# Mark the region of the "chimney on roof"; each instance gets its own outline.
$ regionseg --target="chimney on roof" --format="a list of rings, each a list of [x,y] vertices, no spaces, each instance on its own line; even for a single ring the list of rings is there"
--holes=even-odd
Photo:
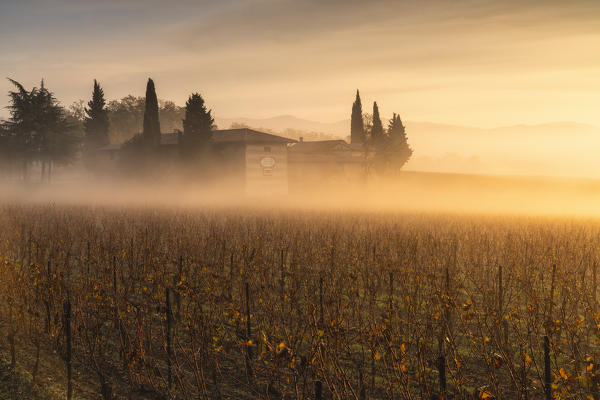
[[[302,143],[303,143],[303,137],[299,137],[299,142]]]

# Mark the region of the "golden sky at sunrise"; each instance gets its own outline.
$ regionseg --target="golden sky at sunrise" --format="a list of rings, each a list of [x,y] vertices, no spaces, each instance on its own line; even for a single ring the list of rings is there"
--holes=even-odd
[[[324,121],[348,119],[355,89],[360,88],[365,105],[376,99],[384,116],[398,111],[408,119],[487,127],[525,123],[572,121],[600,125],[600,1],[512,0],[403,1],[307,0],[183,1],[128,0],[122,1],[0,1],[0,73],[32,87],[43,77],[64,105],[90,95],[93,78],[100,80],[109,99],[143,94],[147,77],[154,77],[159,97],[182,105],[191,91],[201,92],[218,117],[267,117],[284,114]],[[6,80],[1,80],[0,93],[6,93],[10,87]],[[7,96],[0,97],[0,107],[6,107]]]

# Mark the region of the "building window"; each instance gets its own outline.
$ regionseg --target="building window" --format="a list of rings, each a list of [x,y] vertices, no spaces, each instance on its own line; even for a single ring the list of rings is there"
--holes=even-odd
[[[269,153],[271,152],[271,146],[264,146],[264,152]]]

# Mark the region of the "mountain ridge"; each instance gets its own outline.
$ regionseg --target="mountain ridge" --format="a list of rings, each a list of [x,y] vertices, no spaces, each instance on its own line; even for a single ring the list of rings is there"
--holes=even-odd
[[[324,122],[297,117],[289,114],[285,114],[264,118],[236,117],[216,118],[216,124],[222,128],[228,128],[233,123],[244,124],[258,129],[262,127],[269,130],[282,132],[288,129],[312,132],[319,132],[343,138],[349,135],[350,125],[350,119],[331,122]],[[459,130],[465,132],[496,132],[510,130],[569,129],[576,129],[579,131],[596,131],[600,132],[600,127],[592,124],[573,121],[554,121],[535,123],[528,123],[505,125],[494,127],[481,127],[440,122],[423,121],[415,120],[408,120],[403,123],[407,126],[407,131],[410,135],[411,128],[428,129],[446,129],[450,131],[454,131]],[[384,122],[389,118],[382,118]]]

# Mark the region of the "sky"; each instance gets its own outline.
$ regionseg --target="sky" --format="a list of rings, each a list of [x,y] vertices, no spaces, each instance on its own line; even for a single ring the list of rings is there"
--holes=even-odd
[[[382,115],[401,114],[405,119],[484,127],[564,121],[600,125],[600,0],[429,0],[425,1],[355,0],[224,0],[214,1],[102,0],[0,0],[0,76],[13,78],[28,87],[37,86],[42,78],[64,105],[90,97],[93,79],[98,79],[110,100],[130,94],[143,96],[147,77],[153,77],[159,97],[183,105],[191,92],[200,92],[218,117],[270,117],[284,114],[326,122],[348,119],[357,87],[361,92],[365,112],[377,101]],[[0,115],[6,117],[7,95],[0,95]],[[7,94],[12,85],[6,80],[0,79],[0,94]]]

